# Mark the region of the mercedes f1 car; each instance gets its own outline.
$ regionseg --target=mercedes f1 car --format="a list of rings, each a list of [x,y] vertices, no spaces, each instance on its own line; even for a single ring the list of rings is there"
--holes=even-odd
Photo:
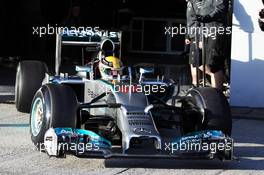
[[[219,91],[213,88],[207,87],[191,88],[182,98],[178,95],[180,91],[180,85],[171,80],[155,76],[155,69],[151,67],[134,67],[124,66],[121,61],[121,32],[114,32],[102,31],[94,33],[67,32],[57,33],[55,75],[50,75],[44,62],[35,61],[24,61],[20,62],[17,69],[15,93],[16,107],[18,111],[30,113],[30,132],[32,141],[38,149],[43,150],[50,156],[62,157],[68,154],[74,154],[78,156],[97,157],[107,158],[116,157],[163,158],[189,158],[210,159],[217,158],[230,161],[233,157],[233,140],[231,136],[232,123],[229,105],[224,95]],[[90,61],[80,66],[76,66],[76,75],[70,76],[66,73],[60,73],[62,47],[65,45],[82,47],[87,51],[95,53]]]

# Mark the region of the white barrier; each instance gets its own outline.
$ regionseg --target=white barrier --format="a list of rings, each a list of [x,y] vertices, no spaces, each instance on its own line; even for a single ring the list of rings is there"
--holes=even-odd
[[[259,10],[264,7],[264,6],[261,0],[234,0],[233,26],[232,33],[231,75],[231,96],[230,101],[232,106],[255,107],[264,107],[264,32],[261,31],[258,24],[258,18]]]

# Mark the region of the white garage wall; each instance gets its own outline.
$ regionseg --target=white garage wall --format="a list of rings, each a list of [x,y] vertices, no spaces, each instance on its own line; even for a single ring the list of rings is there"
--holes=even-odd
[[[232,35],[231,73],[231,96],[230,101],[232,106],[255,107],[264,107],[264,32],[261,31],[258,25],[258,16],[260,8],[261,10],[264,6],[261,0],[234,0],[233,28]]]

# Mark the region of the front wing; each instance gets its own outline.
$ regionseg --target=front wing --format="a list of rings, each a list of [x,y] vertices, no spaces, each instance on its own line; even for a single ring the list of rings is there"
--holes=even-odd
[[[60,157],[64,157],[68,154],[73,154],[79,157],[110,158],[118,157],[123,158],[149,158],[172,159],[213,159],[218,158],[221,160],[233,160],[233,139],[225,135],[220,131],[212,131],[210,130],[191,133],[182,137],[173,140],[169,142],[163,141],[161,150],[157,150],[146,144],[144,148],[136,148],[133,150],[123,153],[122,148],[111,144],[111,142],[95,133],[91,131],[81,129],[63,128],[51,128],[45,133],[44,144],[46,153],[50,156]]]

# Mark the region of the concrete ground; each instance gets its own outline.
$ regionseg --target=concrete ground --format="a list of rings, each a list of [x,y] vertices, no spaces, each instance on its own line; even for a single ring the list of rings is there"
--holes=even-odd
[[[264,120],[259,120],[245,119],[250,117],[254,118],[254,112],[250,111],[244,111],[240,108],[232,110],[237,119],[233,119],[233,137],[235,141],[235,154],[237,160],[226,162],[222,162],[218,160],[209,161],[207,160],[170,160],[134,159],[83,159],[68,155],[66,159],[50,158],[44,153],[36,151],[31,141],[29,131],[29,115],[17,112],[13,103],[14,97],[14,72],[0,68],[0,145],[0,174],[112,174],[110,175],[119,174],[177,174],[208,174],[218,175],[221,174],[264,174],[264,141],[263,137],[264,131]],[[255,112],[255,115],[260,114]],[[8,76],[3,76],[5,74]]]

